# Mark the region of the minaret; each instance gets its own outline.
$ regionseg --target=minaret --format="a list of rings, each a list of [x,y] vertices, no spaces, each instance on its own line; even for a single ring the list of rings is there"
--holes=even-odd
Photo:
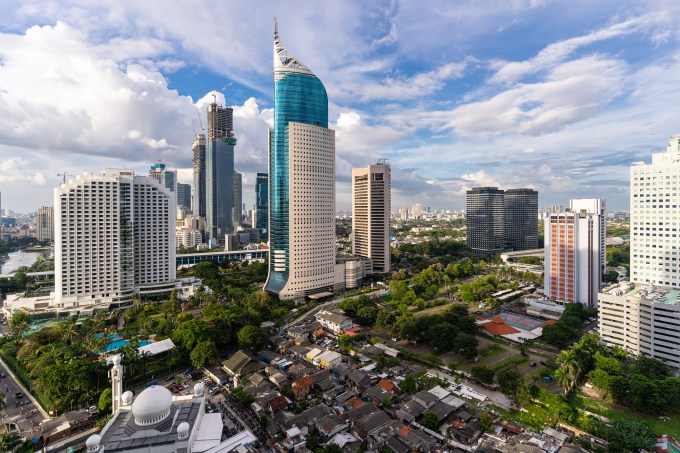
[[[121,403],[122,391],[122,380],[124,372],[124,368],[121,364],[121,355],[115,355],[112,360],[113,366],[108,374],[111,379],[112,385],[112,413],[115,414],[120,407]]]

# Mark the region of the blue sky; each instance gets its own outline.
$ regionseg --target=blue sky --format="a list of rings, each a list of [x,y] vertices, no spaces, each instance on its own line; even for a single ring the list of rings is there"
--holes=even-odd
[[[318,74],[329,94],[331,127],[336,130],[337,209],[350,207],[350,169],[387,158],[393,166],[393,210],[418,202],[434,208],[463,209],[465,189],[481,185],[537,188],[540,205],[567,204],[569,197],[605,197],[611,210],[628,210],[628,171],[631,162],[651,160],[651,153],[664,150],[668,136],[680,132],[677,119],[680,33],[672,20],[680,16],[677,1],[552,1],[548,0],[448,1],[257,1],[174,2],[123,0],[117,2],[4,0],[0,26],[0,186],[3,206],[25,213],[50,202],[60,172],[98,171],[106,167],[128,167],[143,172],[158,158],[179,171],[180,180],[191,181],[191,146],[200,111],[216,89],[220,99],[235,108],[235,129],[238,137],[236,169],[244,173],[244,201],[252,207],[255,172],[266,171],[267,131],[272,119],[272,20],[277,15],[281,39],[292,53]]]

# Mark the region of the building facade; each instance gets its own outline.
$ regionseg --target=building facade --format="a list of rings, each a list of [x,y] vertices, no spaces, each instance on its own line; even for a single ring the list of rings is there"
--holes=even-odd
[[[234,149],[236,142],[233,133],[233,110],[214,103],[208,106],[208,134],[206,146],[206,209],[207,239],[214,245],[223,244],[225,235],[234,232],[233,214],[234,204]]]
[[[204,218],[206,217],[206,138],[204,134],[198,134],[195,139],[192,146],[193,158],[193,182],[194,192],[192,208],[194,214]]]
[[[599,335],[602,342],[609,346],[618,346],[635,355],[646,355],[662,361],[680,371],[680,338],[677,334],[680,330],[680,292],[669,287],[664,288],[641,285],[636,286],[632,283],[624,282],[605,289],[599,296],[598,319]]]
[[[253,223],[253,227],[259,229],[261,234],[268,232],[269,202],[269,188],[268,173],[257,173],[256,177],[255,192],[256,201],[255,212],[255,220]]]
[[[280,298],[300,298],[312,293],[332,290],[334,280],[335,252],[335,138],[333,130],[328,129],[328,100],[325,88],[313,72],[288,52],[280,40],[275,27],[274,36],[274,128],[269,130],[269,156],[270,198],[269,211],[270,267],[265,289],[279,294]]]
[[[202,235],[200,230],[191,228],[178,228],[176,231],[176,249],[179,249],[181,247],[190,248],[194,248],[202,243]]]
[[[532,189],[521,188],[517,189],[507,189],[504,193],[504,245],[506,250],[517,251],[534,249],[538,248],[538,192]]]
[[[232,213],[234,230],[235,231],[241,226],[243,213],[242,208],[242,173],[234,172],[233,180],[234,184],[234,196],[233,209]]]
[[[352,212],[353,254],[373,260],[373,271],[379,273],[385,273],[390,272],[391,265],[390,256],[390,243],[389,239],[391,200],[390,195],[391,185],[390,166],[383,163],[375,165],[370,165],[366,168],[353,168],[352,173]]]
[[[176,276],[175,243],[175,195],[153,178],[135,175],[131,170],[110,169],[103,172],[82,175],[54,190],[55,220],[55,303],[58,309],[102,304],[114,306],[127,304],[133,293],[152,294],[174,289]]]
[[[675,288],[680,287],[680,209],[680,135],[671,136],[665,152],[653,154],[651,164],[633,165],[630,170],[630,258],[631,281],[638,284],[661,285]]]
[[[504,192],[496,187],[479,187],[466,191],[466,212],[467,246],[473,251],[479,253],[498,253],[504,250]]]
[[[597,295],[600,289],[605,262],[605,244],[606,228],[604,199],[583,199],[570,201],[572,212],[550,213],[544,218],[544,235],[545,239],[544,260],[545,266],[544,279],[545,295],[552,299],[563,302],[580,302],[587,306],[597,306]]]
[[[36,221],[36,236],[39,241],[54,241],[54,209],[50,206],[43,206],[38,209]]]
[[[168,188],[171,192],[176,193],[177,175],[176,171],[166,170],[166,165],[162,163],[158,162],[150,167],[149,175],[160,182],[164,187]]]
[[[189,184],[177,183],[176,198],[177,196],[177,206],[184,208],[185,211],[188,211],[192,209],[191,196],[191,185]]]

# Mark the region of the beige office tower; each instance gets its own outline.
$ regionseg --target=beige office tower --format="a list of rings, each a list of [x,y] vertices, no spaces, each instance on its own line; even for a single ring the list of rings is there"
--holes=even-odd
[[[134,293],[144,296],[170,291],[175,287],[176,273],[175,244],[175,198],[173,193],[152,177],[134,175],[133,170],[108,169],[101,173],[83,174],[54,190],[55,237],[55,305],[60,308],[88,307],[95,305],[116,307],[129,303]]]
[[[38,213],[36,221],[36,234],[39,241],[54,241],[54,211],[52,206],[43,206],[38,209]]]
[[[400,208],[399,212],[400,218],[400,220],[404,221],[408,220],[408,208]]]
[[[370,165],[366,168],[353,168],[352,173],[352,220],[353,242],[353,255],[369,258],[373,261],[373,270],[378,273],[386,273],[390,271],[390,250],[389,246],[390,212],[391,208],[390,192],[391,182],[389,165],[381,163],[374,165]]]

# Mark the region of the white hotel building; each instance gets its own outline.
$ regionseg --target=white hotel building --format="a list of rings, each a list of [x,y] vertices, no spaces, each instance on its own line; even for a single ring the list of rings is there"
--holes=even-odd
[[[97,305],[113,306],[126,304],[134,293],[146,295],[168,291],[175,287],[176,275],[175,250],[175,194],[152,177],[134,175],[132,170],[109,169],[101,173],[83,174],[54,190],[55,223],[55,282],[54,305],[58,310]]]

